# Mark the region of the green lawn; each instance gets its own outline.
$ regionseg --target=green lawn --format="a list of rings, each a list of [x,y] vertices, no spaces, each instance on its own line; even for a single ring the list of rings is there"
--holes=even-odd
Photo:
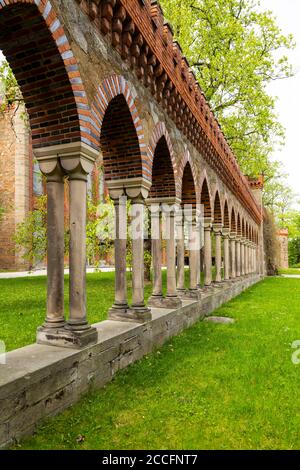
[[[232,326],[200,322],[170,341],[162,348],[117,375],[114,380],[103,389],[89,394],[77,404],[57,417],[47,420],[39,429],[36,435],[22,443],[21,449],[185,449],[295,449],[300,447],[300,401],[299,397],[300,377],[300,365],[294,365],[291,360],[291,343],[300,338],[300,279],[269,278],[244,293],[218,310],[216,314],[234,317],[237,321]],[[97,293],[98,299],[94,305],[100,302],[96,281],[88,288]]]
[[[5,341],[7,350],[15,349],[35,342],[36,328],[42,324],[44,320],[46,311],[46,276],[14,279],[0,279],[0,339]],[[106,318],[107,312],[111,306],[114,300],[114,273],[110,272],[103,273],[87,274],[87,310],[90,323],[95,323],[101,321]],[[65,306],[66,314],[68,314],[68,276],[65,276]],[[151,293],[151,285],[146,285],[145,292],[147,298]]]

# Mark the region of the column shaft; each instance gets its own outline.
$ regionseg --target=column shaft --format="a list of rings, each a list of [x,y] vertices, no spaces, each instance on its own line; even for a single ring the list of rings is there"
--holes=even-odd
[[[115,297],[114,304],[112,308],[117,311],[126,313],[128,309],[127,296],[127,288],[126,265],[126,246],[127,238],[126,209],[126,202],[122,198],[114,200],[115,218],[115,234],[114,247],[115,269]]]
[[[162,264],[161,260],[162,256],[161,249],[161,219],[160,212],[152,214],[151,222],[152,226],[151,227],[152,239],[151,244],[152,242],[152,254],[153,276],[153,291],[152,296],[158,298],[162,299]]]
[[[132,200],[132,209],[136,222],[134,225],[132,240],[132,309],[139,311],[142,313],[149,310],[145,307],[144,296],[144,202],[142,199]]]
[[[177,247],[177,289],[180,293],[185,291],[185,252],[184,229],[184,224],[182,219],[177,225],[178,232]]]
[[[204,231],[204,285],[206,286],[210,286],[212,281],[212,264],[211,243],[211,226],[209,225],[210,226],[205,226]]]
[[[166,243],[167,270],[167,293],[166,297],[165,302],[166,307],[174,308],[178,308],[182,303],[178,296],[176,286],[176,265],[175,242],[175,215],[173,209],[168,215],[169,231]]]
[[[221,232],[217,231],[215,233],[215,239],[216,259],[216,277],[215,281],[217,282],[221,282],[222,281],[221,272],[222,257],[221,242]]]
[[[70,174],[69,184],[70,202],[70,242],[69,265],[70,269],[69,288],[70,316],[68,322],[68,327],[74,330],[80,330],[89,328],[86,313],[86,205],[87,183],[85,177],[77,178]]]
[[[64,182],[62,173],[55,176],[47,176],[47,314],[44,326],[50,328],[55,328],[64,326],[65,322],[64,315]]]
[[[232,238],[230,241],[231,253],[231,278],[233,278],[233,280],[236,276],[236,249],[235,245],[236,245],[235,239]]]
[[[230,263],[229,244],[229,236],[227,235],[225,235],[223,241],[224,239],[224,280],[229,280],[230,274]]]

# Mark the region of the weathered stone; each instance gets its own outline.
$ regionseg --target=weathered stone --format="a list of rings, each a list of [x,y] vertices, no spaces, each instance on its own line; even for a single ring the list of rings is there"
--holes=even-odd
[[[227,317],[209,316],[205,318],[204,321],[212,323],[227,324],[232,324],[236,321],[234,319]]]

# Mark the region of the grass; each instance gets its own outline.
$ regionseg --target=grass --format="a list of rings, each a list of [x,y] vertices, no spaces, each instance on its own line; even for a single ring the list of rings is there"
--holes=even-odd
[[[236,321],[232,326],[200,322],[173,339],[160,349],[120,373],[104,389],[90,393],[74,406],[58,416],[47,420],[33,437],[29,438],[19,446],[23,449],[241,449],[300,449],[300,401],[299,397],[300,367],[293,364],[291,343],[300,337],[300,281],[296,279],[268,278],[217,310],[217,314],[234,317]],[[100,288],[96,282],[95,291]]]
[[[287,269],[281,269],[279,270],[279,274],[285,274],[300,275],[300,268],[289,268]]]
[[[12,279],[0,279],[0,325],[1,339],[5,342],[7,351],[21,347],[35,342],[36,328],[42,324],[44,320],[46,311],[46,276]],[[114,273],[110,272],[87,274],[87,311],[89,322],[94,323],[104,320],[114,300]],[[68,276],[65,276],[65,309],[67,315],[68,313]],[[151,284],[145,285],[145,296],[148,297],[151,293]]]

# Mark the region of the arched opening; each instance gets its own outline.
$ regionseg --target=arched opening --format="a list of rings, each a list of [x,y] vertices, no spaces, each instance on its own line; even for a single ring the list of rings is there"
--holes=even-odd
[[[164,135],[159,141],[155,149],[153,162],[152,169],[152,185],[150,189],[149,196],[150,199],[159,199],[176,198],[176,192],[174,171],[168,146]]]
[[[170,262],[170,243],[175,251],[173,228],[174,218],[170,217],[170,213],[175,213],[172,207],[175,202],[176,197],[175,174],[175,170],[173,166],[169,145],[164,135],[158,140],[154,150],[152,168],[152,185],[149,192],[149,199],[151,215],[151,231],[148,239],[145,243],[145,249],[152,250],[153,286],[152,296],[149,300],[149,305],[156,307],[168,307],[174,302],[179,304],[180,300],[170,294],[175,294],[176,286],[172,286],[171,279],[172,270],[175,271],[175,258],[172,266]],[[166,266],[167,270],[162,272],[162,266]],[[164,295],[166,291],[166,298]]]
[[[238,214],[237,221],[237,234],[238,236],[242,236],[242,232],[241,219],[240,214]]]
[[[50,2],[15,2],[9,0],[2,2],[0,13],[0,47],[10,66],[20,89],[20,99],[26,108],[28,115],[31,136],[30,149],[38,160],[46,179],[47,195],[47,213],[44,217],[47,230],[47,262],[48,287],[47,292],[47,315],[43,328],[38,330],[38,342],[51,343],[56,333],[49,340],[44,336],[43,329],[63,328],[67,323],[69,338],[80,343],[78,331],[83,328],[87,331],[88,341],[94,341],[96,332],[89,327],[86,315],[85,260],[85,243],[79,232],[84,233],[86,221],[86,176],[92,166],[90,162],[95,158],[95,152],[90,139],[92,123],[85,93],[76,60],[71,50],[62,26]],[[65,207],[64,188],[64,175],[69,177],[70,187],[69,227],[70,307],[68,320],[64,314],[64,211]],[[74,164],[81,179],[73,178]],[[33,228],[31,240],[36,237],[37,232]],[[87,155],[85,167],[79,165]],[[81,154],[83,145],[85,149],[85,157]],[[69,151],[73,159],[66,158]],[[36,170],[31,168],[33,176]]]
[[[227,201],[226,199],[224,206],[224,227],[225,229],[229,229],[230,227],[230,223],[229,210]]]
[[[144,296],[144,241],[145,237],[144,222],[145,207],[141,189],[141,180],[143,176],[141,151],[136,127],[125,96],[121,93],[111,98],[104,114],[100,134],[100,148],[102,153],[104,177],[108,187],[110,194],[114,201],[115,225],[114,253],[115,275],[115,300],[108,317],[113,320],[128,320],[133,317],[136,321],[145,321],[152,317],[149,309],[145,307]],[[132,296],[132,303],[129,309],[127,294],[127,273],[126,269],[128,254],[132,273],[130,277]],[[130,207],[128,213],[126,201],[118,198],[123,195],[127,195],[130,199]],[[127,182],[131,179],[140,179],[131,193],[132,186]],[[127,232],[127,222],[131,224]],[[116,187],[112,184],[117,180]]]
[[[193,209],[195,209],[197,204],[194,178],[192,172],[191,166],[189,162],[187,162],[184,169],[182,180],[182,193],[181,197],[182,205],[191,205]]]
[[[201,193],[200,202],[203,208],[204,214],[204,218],[211,218],[212,216],[211,205],[210,198],[210,194],[208,186],[207,181],[208,180],[204,179],[201,190]]]
[[[182,240],[181,251],[184,250],[184,266],[188,264],[189,268],[188,275],[189,273],[189,286],[190,290],[196,290],[198,283],[200,286],[200,265],[199,268],[199,272],[196,272],[197,267],[196,263],[200,261],[200,251],[196,249],[197,242],[196,237],[197,237],[196,230],[196,215],[195,211],[197,203],[196,194],[195,183],[190,163],[188,160],[184,168],[182,179],[182,185],[181,200],[183,219],[183,234],[184,240]],[[184,290],[185,281],[182,274],[182,280],[179,287],[180,290]],[[187,272],[184,272],[184,276],[187,277]]]
[[[222,240],[221,235],[221,231],[223,224],[223,219],[220,198],[218,190],[215,195],[214,202],[213,220],[212,243],[212,263],[214,267],[213,279],[218,282],[220,281],[220,276],[223,277],[222,269],[223,263],[223,258],[222,253],[224,252]]]
[[[213,223],[215,224],[222,225],[223,223],[222,211],[221,206],[219,192],[217,191],[215,196],[214,203],[214,204]]]
[[[80,125],[75,97],[67,70],[77,70],[74,59],[69,52],[65,54],[65,58],[70,57],[65,63],[51,32],[48,27],[44,18],[35,4],[17,3],[5,7],[1,10],[0,21],[0,47],[11,67],[21,90],[29,117],[33,144],[34,148],[74,142],[80,140],[81,136]],[[62,31],[60,36],[60,25],[56,32],[58,42],[68,42]]]
[[[137,134],[128,105],[123,95],[119,95],[112,99],[107,108],[103,121],[100,137],[100,145],[103,156],[103,162],[105,177],[106,181],[110,180],[135,178],[142,177],[142,170],[141,153]]]
[[[236,233],[237,232],[236,221],[236,217],[234,208],[232,208],[231,213],[231,221],[230,228],[232,233]]]

